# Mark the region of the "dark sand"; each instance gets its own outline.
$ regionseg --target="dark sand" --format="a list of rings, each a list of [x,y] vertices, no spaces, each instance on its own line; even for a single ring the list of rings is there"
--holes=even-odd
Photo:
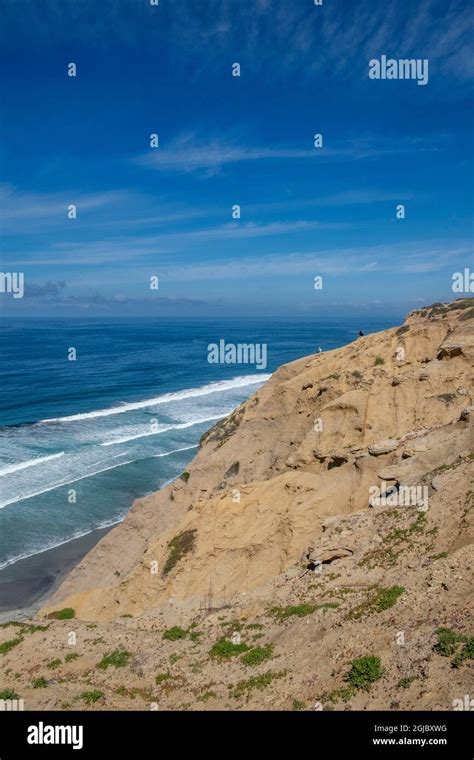
[[[62,545],[17,562],[0,571],[0,608],[1,618],[28,617],[35,613],[47,597],[53,593],[65,576],[111,528],[110,527],[93,531],[85,536],[70,541]],[[14,614],[4,615],[7,611]]]

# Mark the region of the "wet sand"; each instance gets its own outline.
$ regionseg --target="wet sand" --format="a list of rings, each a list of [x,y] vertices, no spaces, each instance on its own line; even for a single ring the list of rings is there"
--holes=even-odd
[[[0,571],[0,623],[8,620],[26,618],[31,617],[60,584],[67,574],[93,547],[111,528],[109,527],[93,531],[86,535],[54,548],[17,562]]]

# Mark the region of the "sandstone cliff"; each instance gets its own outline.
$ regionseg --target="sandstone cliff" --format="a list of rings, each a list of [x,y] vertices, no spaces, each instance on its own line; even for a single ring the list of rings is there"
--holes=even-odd
[[[469,301],[459,301],[456,308],[437,307],[411,314],[403,327],[364,337],[344,348],[298,360],[280,368],[256,394],[206,434],[185,480],[179,479],[160,492],[136,502],[126,520],[105,537],[68,578],[45,611],[66,605],[74,607],[79,616],[91,620],[108,620],[127,613],[137,615],[168,602],[198,608],[210,592],[215,602],[255,588],[290,568],[321,535],[324,518],[365,510],[369,503],[369,488],[382,482],[417,484],[425,473],[452,462],[472,449],[472,366],[474,355],[474,336]],[[163,572],[173,546],[189,538],[182,557],[169,572]]]

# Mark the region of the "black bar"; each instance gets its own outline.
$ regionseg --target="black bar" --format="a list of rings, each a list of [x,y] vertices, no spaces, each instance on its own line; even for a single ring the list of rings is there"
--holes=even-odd
[[[334,711],[282,712],[69,712],[12,712],[0,714],[0,760],[15,760],[22,757],[65,757],[110,758],[113,752],[120,758],[129,756],[134,759],[146,753],[155,759],[173,753],[178,757],[188,750],[194,758],[198,753],[211,751],[224,757],[239,750],[247,756],[262,752],[267,756],[273,745],[280,754],[285,746],[290,753],[311,751],[311,760],[316,759],[329,751],[337,758],[343,752],[371,757],[450,758],[472,760],[472,715],[468,712],[338,712]],[[78,746],[76,751],[71,744],[30,744],[27,739],[62,739],[50,726],[70,727],[70,733],[63,736]]]

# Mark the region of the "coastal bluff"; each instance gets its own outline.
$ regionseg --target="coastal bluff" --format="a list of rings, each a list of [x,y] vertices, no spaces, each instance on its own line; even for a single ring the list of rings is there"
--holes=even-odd
[[[466,459],[473,448],[472,407],[474,343],[473,299],[461,299],[449,304],[438,304],[412,312],[402,326],[362,337],[339,349],[308,356],[280,367],[255,394],[203,435],[199,452],[182,476],[158,492],[136,501],[124,521],[108,533],[79,564],[41,610],[42,616],[64,607],[74,607],[77,617],[89,621],[110,621],[124,615],[139,616],[163,609],[170,615],[216,606],[257,589],[284,573],[296,574],[311,547],[315,558],[343,551],[351,558],[361,551],[365,538],[356,535],[336,541],[326,533],[331,518],[350,516],[370,508],[370,493],[378,488],[425,487],[436,494],[435,473]]]

